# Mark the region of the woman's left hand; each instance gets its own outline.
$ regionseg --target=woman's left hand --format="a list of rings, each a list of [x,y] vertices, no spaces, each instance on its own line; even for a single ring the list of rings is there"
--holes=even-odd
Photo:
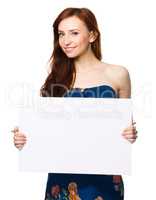
[[[131,143],[134,143],[137,137],[137,131],[135,126],[136,122],[132,122],[132,125],[131,125],[124,130],[122,134],[122,136],[126,139]]]

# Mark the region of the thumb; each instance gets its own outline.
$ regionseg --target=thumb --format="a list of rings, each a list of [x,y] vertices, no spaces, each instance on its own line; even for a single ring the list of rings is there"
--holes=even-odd
[[[15,126],[13,130],[10,131],[14,133],[19,132],[19,127],[17,126]]]

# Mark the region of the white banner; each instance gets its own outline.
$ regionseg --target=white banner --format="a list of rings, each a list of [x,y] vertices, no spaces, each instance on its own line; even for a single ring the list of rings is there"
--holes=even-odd
[[[130,99],[79,98],[40,98],[42,97],[36,99],[32,106],[26,108],[22,108],[19,113],[19,124],[20,130],[26,134],[27,138],[27,143],[20,153],[19,160],[19,168],[23,171],[42,171],[46,172],[69,173],[106,174],[121,174],[130,175],[131,171],[131,144],[121,135],[124,129],[131,124],[132,110],[132,103]]]

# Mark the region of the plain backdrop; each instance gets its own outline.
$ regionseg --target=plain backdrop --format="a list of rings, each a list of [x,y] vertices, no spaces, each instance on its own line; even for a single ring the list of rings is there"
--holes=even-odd
[[[123,176],[125,187],[125,200],[151,199],[155,198],[156,161],[155,150],[155,143],[156,139],[155,132],[155,121],[154,117],[155,105],[155,92],[154,88],[155,82],[155,69],[156,63],[155,59],[156,45],[156,41],[155,37],[156,33],[155,22],[156,15],[155,10],[154,0],[98,0],[60,0],[56,1],[52,0],[22,0],[6,0],[0,2],[0,199],[33,200],[43,200],[47,178],[47,174],[43,173],[22,173],[18,171],[18,151],[13,144],[13,136],[11,130],[17,122],[17,112],[18,107],[32,103],[33,96],[33,92],[39,93],[39,90],[47,74],[47,62],[51,54],[53,41],[52,32],[52,27],[53,21],[62,10],[67,7],[86,7],[90,9],[95,13],[101,33],[102,39],[102,43],[103,61],[114,64],[124,65],[130,73],[132,85],[132,96],[134,108],[134,118],[137,123],[137,128],[139,137],[137,141],[133,146],[132,166],[133,166],[132,176]]]

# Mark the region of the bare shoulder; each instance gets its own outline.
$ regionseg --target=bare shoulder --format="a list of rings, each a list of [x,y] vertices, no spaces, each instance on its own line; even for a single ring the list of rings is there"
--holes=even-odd
[[[105,64],[107,68],[108,73],[110,73],[110,75],[114,76],[118,79],[119,78],[124,78],[128,76],[129,76],[129,72],[128,72],[127,68],[121,65],[118,65],[105,63]]]
[[[130,96],[131,90],[130,76],[128,71],[126,67],[120,65],[110,64],[107,63],[105,66],[106,66],[107,75],[108,75],[110,79],[115,85],[118,90],[120,98],[121,97],[126,97]]]

